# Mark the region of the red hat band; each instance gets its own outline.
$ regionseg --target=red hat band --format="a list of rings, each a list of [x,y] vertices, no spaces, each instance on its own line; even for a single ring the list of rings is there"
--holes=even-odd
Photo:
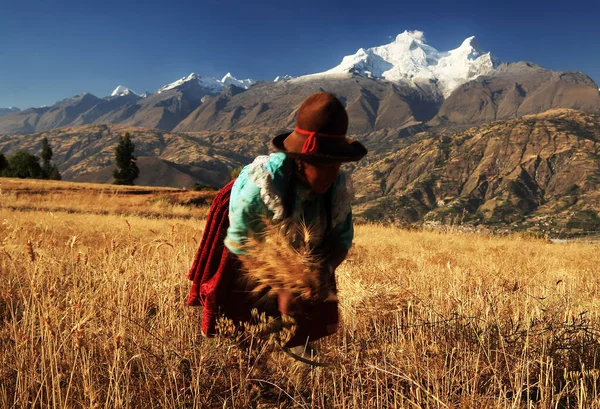
[[[318,152],[319,145],[318,144],[318,139],[322,137],[327,138],[343,139],[346,135],[335,135],[316,132],[307,131],[296,127],[294,131],[298,133],[309,137],[306,140],[303,145],[301,153],[306,154],[313,154]]]

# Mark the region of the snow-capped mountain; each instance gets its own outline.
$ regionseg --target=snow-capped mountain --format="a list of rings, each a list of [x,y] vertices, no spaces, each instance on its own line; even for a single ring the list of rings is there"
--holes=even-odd
[[[251,79],[238,80],[229,73],[228,73],[220,80],[213,77],[204,77],[192,72],[191,74],[172,83],[161,87],[157,92],[159,94],[168,90],[183,86],[187,83],[194,83],[207,90],[211,93],[219,93],[226,85],[234,85],[246,89],[255,83],[255,81]]]
[[[166,85],[158,89],[157,93],[159,94],[172,89],[179,87],[188,83],[194,83],[203,87],[211,91],[219,92],[222,87],[222,85],[217,79],[213,78],[201,77],[200,75],[193,73],[176,81],[172,83]]]
[[[130,95],[130,94],[137,95],[135,92],[119,84],[111,94],[110,96],[112,97],[116,97]]]
[[[361,48],[355,54],[344,57],[339,65],[329,70],[311,76],[346,73],[352,72],[369,77],[381,78],[394,82],[407,82],[413,84],[421,82],[430,82],[437,83],[440,90],[446,97],[455,89],[461,85],[479,76],[491,73],[499,63],[489,52],[485,53],[481,50],[475,37],[470,37],[463,41],[460,47],[446,52],[441,52],[426,44],[424,33],[420,31],[405,31],[397,36],[392,43],[367,49]]]
[[[220,81],[224,86],[229,85],[234,85],[242,88],[247,89],[255,83],[256,81],[249,79],[239,80],[234,77],[228,72]]]
[[[288,81],[295,78],[289,75],[284,75],[282,76],[277,76],[274,80],[274,82],[277,82]]]

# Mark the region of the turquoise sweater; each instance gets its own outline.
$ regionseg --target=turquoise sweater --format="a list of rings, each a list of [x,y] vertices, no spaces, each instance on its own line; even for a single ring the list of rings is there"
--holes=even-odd
[[[284,153],[275,153],[268,156],[260,156],[251,164],[243,168],[231,191],[229,214],[230,225],[228,229],[225,244],[229,250],[238,255],[243,253],[242,247],[251,233],[260,233],[265,229],[265,220],[275,224],[284,218],[283,195],[287,190],[285,185],[288,181],[283,169],[284,161],[286,157]],[[332,202],[332,220],[331,229],[327,236],[327,243],[330,247],[347,249],[351,248],[353,236],[353,224],[350,204],[352,197],[351,189],[344,174],[340,173],[333,187]],[[312,194],[308,188],[296,181],[296,193],[294,211],[291,219],[295,225],[308,225],[316,238],[310,242],[316,246],[323,244],[327,216],[324,201],[324,195]]]

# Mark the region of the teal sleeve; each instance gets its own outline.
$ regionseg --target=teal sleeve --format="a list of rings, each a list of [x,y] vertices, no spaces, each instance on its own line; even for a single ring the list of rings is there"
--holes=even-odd
[[[226,247],[234,254],[239,255],[244,253],[242,248],[245,244],[250,234],[260,234],[265,228],[264,220],[269,217],[269,212],[260,195],[260,188],[246,178],[244,174],[239,176],[232,189],[230,198],[229,215],[230,226],[227,230],[225,242]]]
[[[329,234],[329,245],[334,248],[342,248],[347,250],[351,248],[354,235],[352,212],[350,211],[347,215],[344,221],[333,227]]]

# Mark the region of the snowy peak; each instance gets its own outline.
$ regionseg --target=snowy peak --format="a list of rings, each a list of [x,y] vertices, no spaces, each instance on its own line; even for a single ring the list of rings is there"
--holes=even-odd
[[[361,48],[353,55],[345,56],[339,65],[318,75],[323,75],[345,73],[353,73],[370,77],[381,78],[394,82],[406,82],[412,85],[424,82],[435,84],[446,97],[459,86],[481,75],[490,74],[499,63],[488,53],[484,53],[475,37],[470,37],[464,40],[458,48],[452,50],[441,52],[426,43],[425,34],[421,31],[404,31],[388,44],[367,49]]]
[[[219,93],[226,85],[234,85],[246,89],[255,83],[255,81],[251,79],[238,80],[229,73],[228,73],[220,80],[213,77],[204,77],[196,73],[192,73],[185,77],[180,79],[170,84],[163,86],[157,91],[159,94],[165,91],[183,86],[187,84],[198,85],[208,91],[209,93],[214,94]]]
[[[460,58],[468,60],[475,60],[481,56],[486,54],[481,49],[478,41],[473,35],[463,41],[463,43],[457,48],[448,52],[450,54],[452,54]]]
[[[234,85],[242,88],[247,89],[254,84],[255,84],[256,81],[249,79],[239,80],[231,75],[232,74],[228,72],[220,81],[224,86],[229,85]]]
[[[233,80],[237,81],[237,79],[235,79],[229,71],[221,80],[222,83],[227,83],[229,86],[229,82],[233,81]]]
[[[274,80],[274,82],[279,82],[288,81],[295,78],[289,75],[284,75],[282,76],[277,76]]]
[[[110,96],[113,97],[125,96],[130,95],[137,95],[135,92],[121,85],[118,85],[113,92],[112,92]]]
[[[420,31],[406,31],[396,36],[395,40],[392,44],[388,45],[398,49],[403,49],[407,51],[411,51],[420,48],[431,48],[425,42],[425,37],[424,32]]]
[[[441,54],[442,55],[434,69],[437,76],[445,96],[447,96],[455,89],[461,85],[482,75],[487,75],[495,70],[499,63],[490,53],[484,53],[480,48],[479,43],[475,37],[469,37],[457,48]]]
[[[481,54],[482,53],[479,42],[474,35],[464,40],[460,47],[457,49],[466,49],[474,51],[479,54]]]
[[[187,76],[180,79],[172,83],[166,85],[157,90],[158,95],[163,92],[183,86],[187,84],[195,84],[200,85],[201,82],[206,85],[209,90],[212,90],[218,88],[218,83],[217,85],[215,80],[215,82],[210,84],[205,81],[201,81],[204,79],[196,73],[192,73]]]

